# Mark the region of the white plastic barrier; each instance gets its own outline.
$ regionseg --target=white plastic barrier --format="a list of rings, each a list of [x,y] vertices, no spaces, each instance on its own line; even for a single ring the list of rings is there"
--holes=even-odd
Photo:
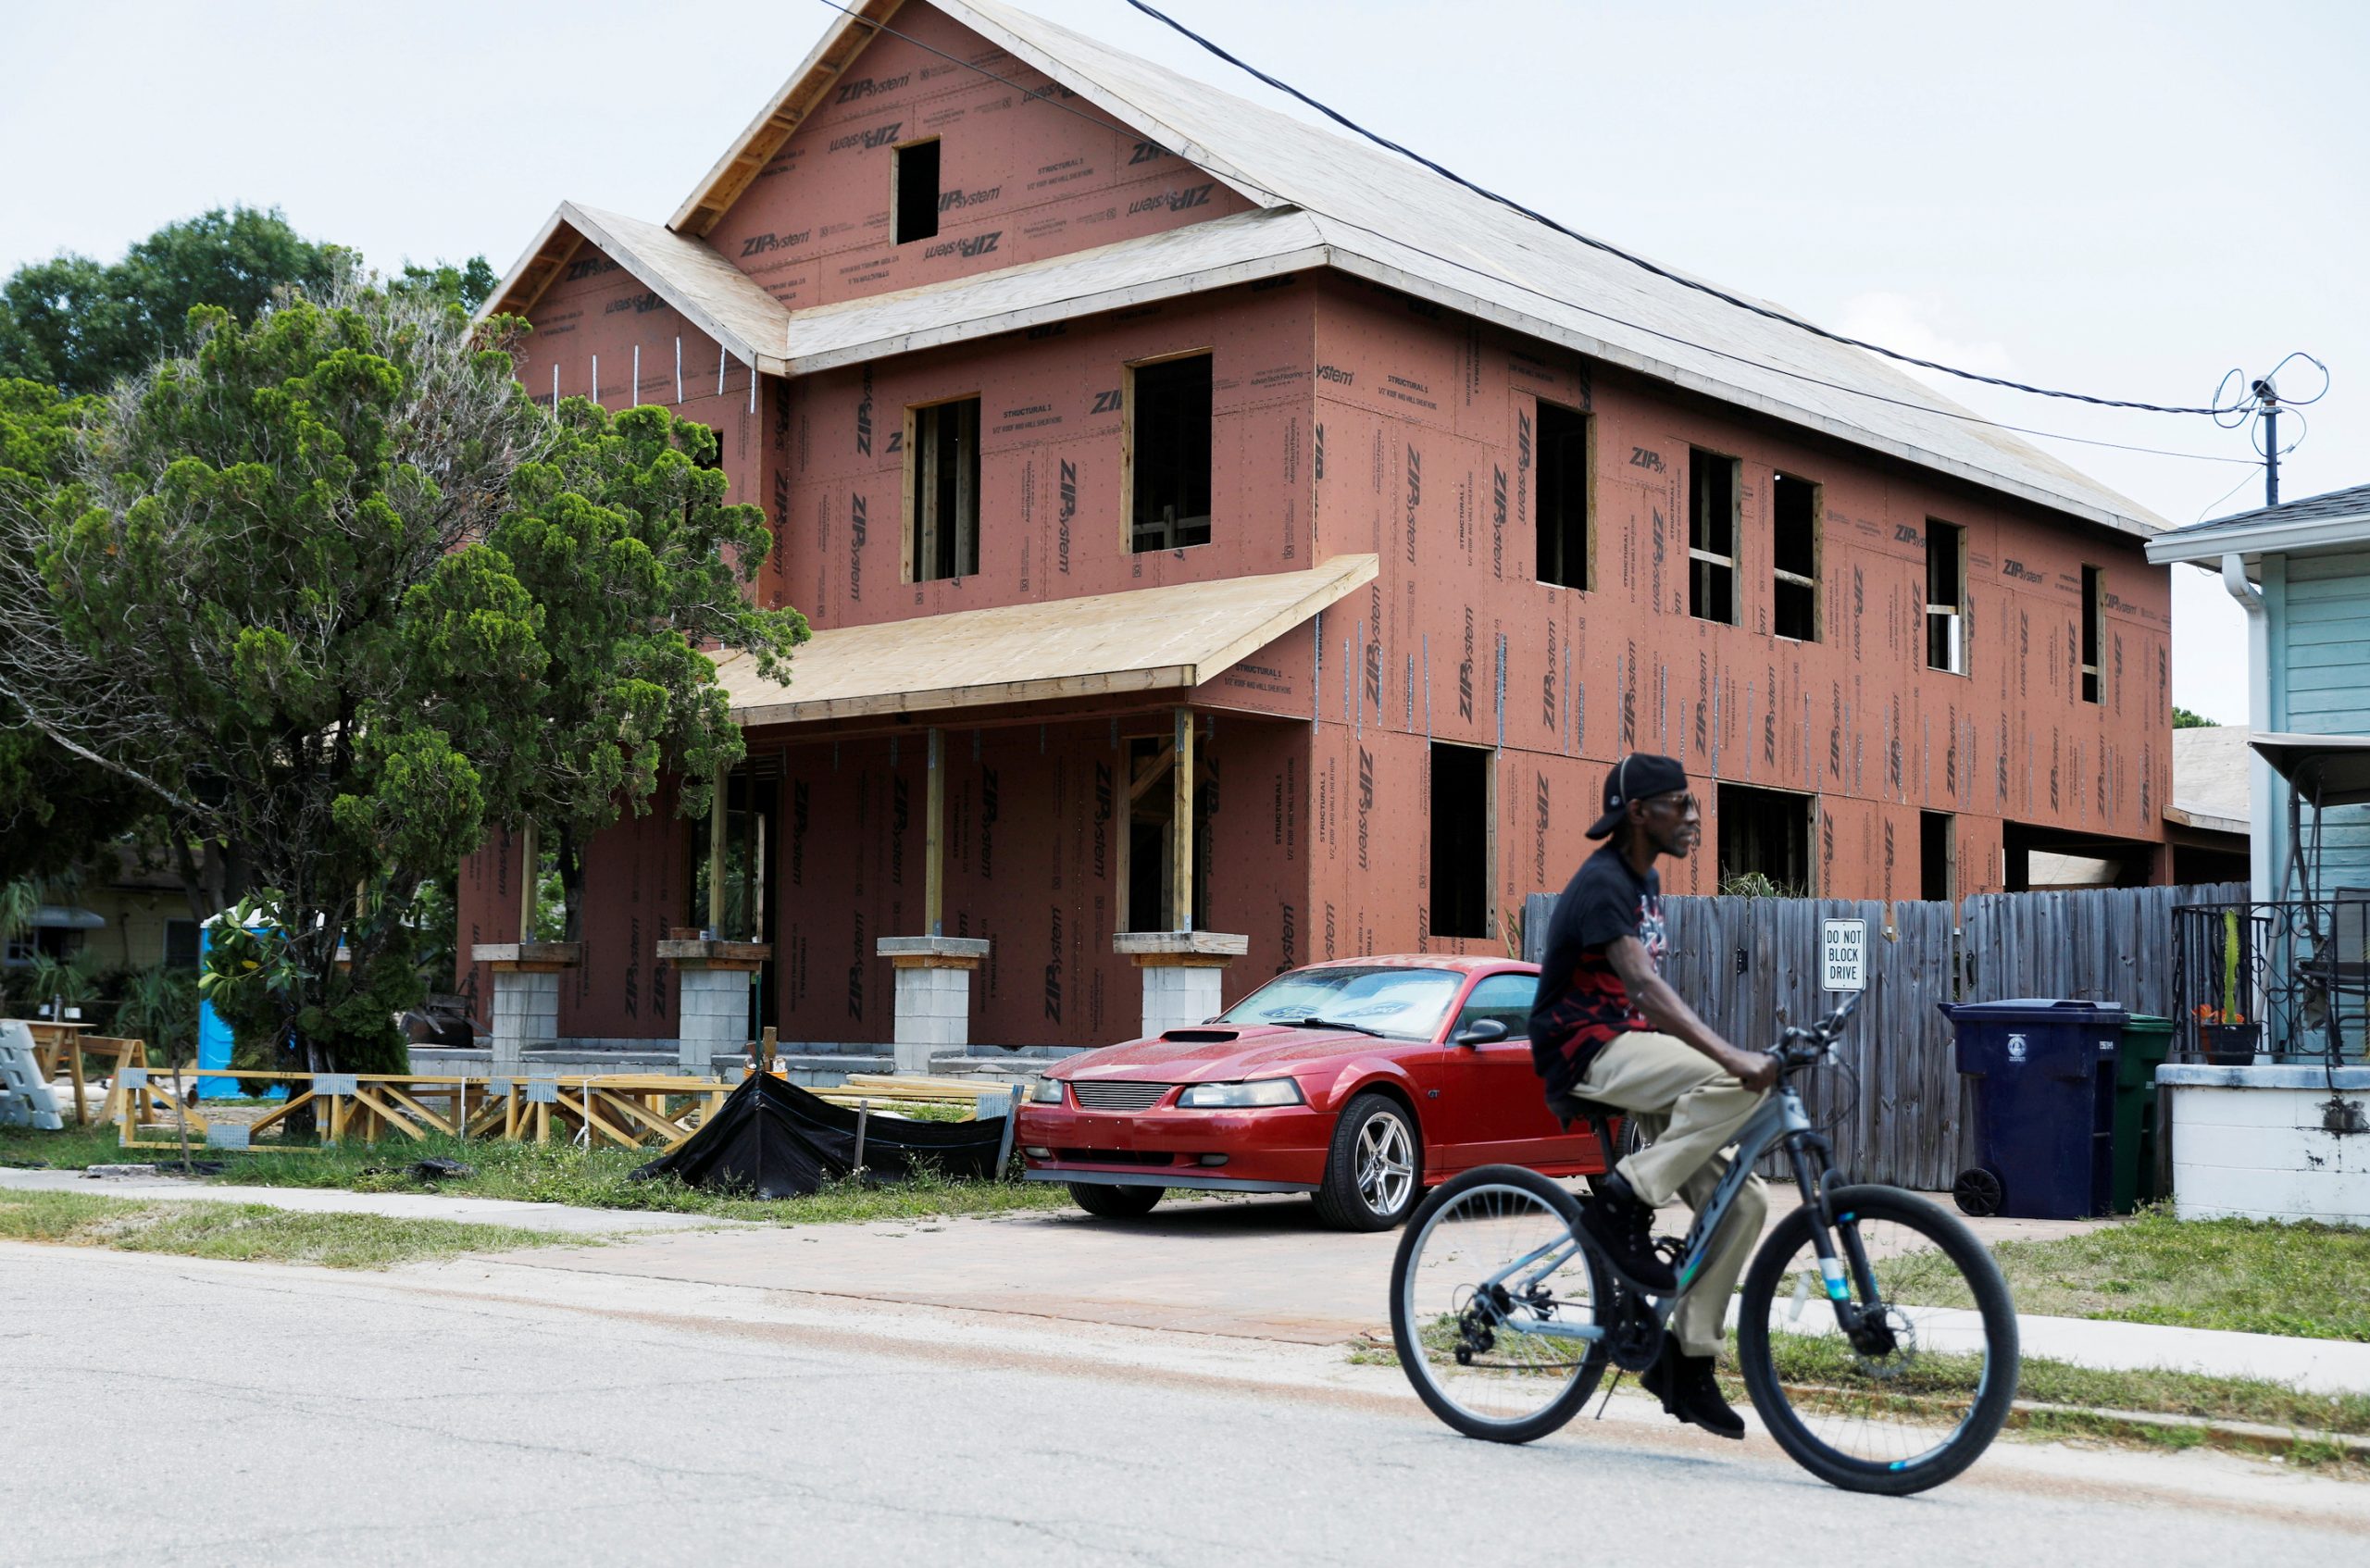
[[[41,1071],[38,1054],[29,1028],[19,1020],[0,1020],[0,1125],[28,1126],[48,1130],[62,1129],[63,1124],[56,1101]]]

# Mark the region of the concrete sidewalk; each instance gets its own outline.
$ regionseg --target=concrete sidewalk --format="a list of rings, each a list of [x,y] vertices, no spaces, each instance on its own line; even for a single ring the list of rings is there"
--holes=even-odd
[[[505,1226],[556,1234],[596,1236],[701,1230],[750,1224],[705,1215],[579,1207],[557,1204],[425,1193],[359,1193],[343,1189],[241,1186],[165,1176],[91,1178],[79,1172],[0,1169],[0,1189],[66,1192],[144,1201],[182,1201],[256,1203],[298,1212],[375,1214],[404,1219],[434,1219]]]
[[[1166,1205],[1138,1221],[1096,1220],[1075,1211],[785,1226],[703,1216],[583,1208],[458,1196],[230,1186],[162,1177],[91,1179],[75,1173],[0,1170],[0,1188],[69,1191],[144,1199],[256,1202],[293,1210],[470,1221],[628,1240],[594,1248],[555,1248],[505,1256],[505,1266],[524,1271],[794,1292],[853,1301],[1327,1347],[1390,1330],[1386,1289],[1399,1233],[1347,1234],[1322,1228],[1307,1203],[1292,1199],[1205,1200]],[[2155,1368],[2268,1379],[2316,1392],[2370,1392],[2370,1344],[2027,1314],[2020,1317],[2024,1354],[2103,1369]],[[1970,1221],[1982,1240],[2074,1233],[2105,1222]]]

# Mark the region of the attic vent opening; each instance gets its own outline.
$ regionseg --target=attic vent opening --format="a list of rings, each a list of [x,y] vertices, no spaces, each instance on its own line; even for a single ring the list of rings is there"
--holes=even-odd
[[[892,166],[892,201],[895,244],[934,237],[939,232],[941,144],[937,138],[894,148]]]

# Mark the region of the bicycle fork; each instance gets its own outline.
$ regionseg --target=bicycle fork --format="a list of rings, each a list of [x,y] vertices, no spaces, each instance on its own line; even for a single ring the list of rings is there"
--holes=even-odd
[[[1818,1261],[1823,1287],[1840,1328],[1858,1350],[1878,1354],[1888,1348],[1865,1343],[1883,1325],[1886,1308],[1853,1213],[1837,1213],[1828,1195],[1832,1174],[1827,1140],[1815,1132],[1798,1131],[1789,1143],[1789,1152],[1804,1201],[1813,1214],[1812,1243]]]

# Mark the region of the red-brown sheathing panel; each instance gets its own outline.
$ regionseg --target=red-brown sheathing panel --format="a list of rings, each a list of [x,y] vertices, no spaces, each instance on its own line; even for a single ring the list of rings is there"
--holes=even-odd
[[[715,247],[792,310],[921,286],[1123,241],[1248,209],[1253,204],[942,14],[919,5],[901,8],[892,25],[916,42],[884,34],[865,46],[815,116],[800,125],[707,235]],[[896,146],[935,137],[941,142],[941,226],[934,236],[896,245],[891,231],[892,167]],[[1028,98],[1022,89],[1044,93],[1051,104]]]

